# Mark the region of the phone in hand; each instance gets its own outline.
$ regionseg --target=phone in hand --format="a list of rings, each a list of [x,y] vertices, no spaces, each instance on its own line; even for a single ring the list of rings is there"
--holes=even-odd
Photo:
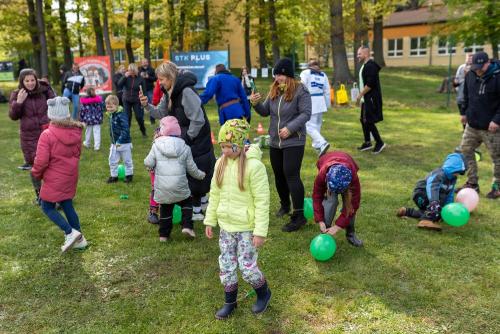
[[[251,89],[253,93],[256,93],[256,87],[254,81],[252,81],[254,80],[250,81]]]

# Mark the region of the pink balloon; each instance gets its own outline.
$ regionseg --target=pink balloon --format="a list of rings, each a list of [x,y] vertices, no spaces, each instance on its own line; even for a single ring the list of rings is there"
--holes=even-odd
[[[470,212],[471,212],[477,207],[479,200],[479,196],[477,192],[473,189],[469,188],[465,188],[461,190],[457,194],[456,198],[456,202],[462,203],[468,210]]]

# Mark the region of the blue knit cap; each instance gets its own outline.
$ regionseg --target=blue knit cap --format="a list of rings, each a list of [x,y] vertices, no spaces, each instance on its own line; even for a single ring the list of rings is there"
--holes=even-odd
[[[348,187],[352,180],[352,174],[351,170],[344,166],[339,164],[335,164],[330,167],[327,173],[326,178],[327,185],[330,192],[337,193],[341,193],[345,191]]]

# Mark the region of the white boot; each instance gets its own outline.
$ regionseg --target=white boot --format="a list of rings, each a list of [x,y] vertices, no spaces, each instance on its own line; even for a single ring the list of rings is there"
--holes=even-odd
[[[82,234],[78,231],[74,229],[72,229],[71,233],[66,235],[65,236],[65,241],[63,245],[62,247],[61,245],[61,250],[63,253],[67,251],[81,236]]]

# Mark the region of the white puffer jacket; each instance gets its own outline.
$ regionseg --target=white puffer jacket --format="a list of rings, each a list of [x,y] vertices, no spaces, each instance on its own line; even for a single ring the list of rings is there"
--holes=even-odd
[[[191,193],[188,184],[186,172],[194,178],[200,180],[205,177],[205,173],[197,168],[192,156],[191,149],[185,143],[183,139],[177,137],[163,136],[156,139],[148,155],[144,161],[145,166],[155,169],[154,196],[154,200],[161,204],[169,204],[179,202],[189,197]]]

